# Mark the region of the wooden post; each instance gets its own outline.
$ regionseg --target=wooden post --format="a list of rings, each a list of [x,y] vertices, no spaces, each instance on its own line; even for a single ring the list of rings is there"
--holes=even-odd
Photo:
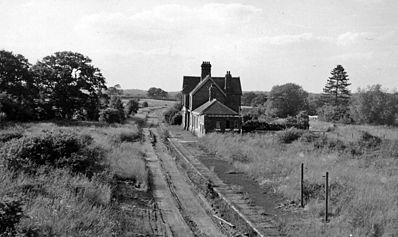
[[[329,193],[328,180],[329,176],[327,171],[326,173],[325,180],[325,223],[329,222],[328,221],[328,205]]]
[[[304,163],[301,163],[301,207],[304,208],[304,182],[303,184],[304,176]]]

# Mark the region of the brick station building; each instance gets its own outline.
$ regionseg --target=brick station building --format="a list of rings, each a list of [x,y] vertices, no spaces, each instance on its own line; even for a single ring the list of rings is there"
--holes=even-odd
[[[198,136],[202,136],[209,132],[220,132],[231,131],[240,132],[242,124],[240,110],[242,91],[239,77],[232,77],[231,73],[227,70],[225,77],[211,77],[211,66],[210,62],[203,62],[201,66],[201,76],[183,76],[182,100],[183,108],[182,107],[183,120],[182,125],[185,129],[190,131]]]

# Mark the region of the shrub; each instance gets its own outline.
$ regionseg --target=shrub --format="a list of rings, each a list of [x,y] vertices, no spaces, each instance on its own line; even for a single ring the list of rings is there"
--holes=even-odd
[[[145,118],[137,117],[132,117],[132,119],[134,122],[138,127],[139,128],[141,128],[145,126],[146,124],[146,120]]]
[[[179,113],[177,113],[173,115],[170,120],[170,124],[173,125],[181,125],[182,121],[182,115]]]
[[[0,200],[0,236],[13,236],[16,234],[15,231],[15,225],[19,222],[23,215],[22,209],[22,205],[23,205],[21,201],[13,199],[2,199],[4,200]]]
[[[300,141],[303,142],[310,143],[314,142],[320,138],[319,134],[317,134],[309,132],[305,132],[305,134],[304,132],[300,138]]]
[[[279,142],[284,143],[290,143],[300,138],[303,133],[303,132],[299,130],[294,128],[290,128],[290,129],[285,130],[278,133],[277,136]]]
[[[180,112],[174,108],[170,108],[163,114],[164,118],[164,121],[172,125],[178,125],[175,123],[172,122],[179,122],[179,118],[177,117],[176,117]],[[182,120],[182,116],[181,115],[181,119],[179,124],[181,124]]]
[[[142,107],[146,108],[146,107],[150,106],[147,104],[149,103],[145,101],[142,103]]]
[[[398,115],[398,108],[397,104],[398,100],[398,96],[383,90],[380,85],[374,85],[366,89],[368,90],[359,90],[356,99],[351,106],[351,112],[356,122],[361,123],[379,124],[394,125],[396,119],[396,115]]]
[[[125,107],[125,111],[127,116],[129,116],[129,115],[137,113],[137,112],[139,108],[139,104],[137,100],[134,100],[132,99],[128,101]]]
[[[381,145],[382,139],[376,136],[374,136],[367,132],[363,132],[359,141],[359,145],[362,147],[367,148],[375,148]]]
[[[115,144],[119,144],[123,142],[135,142],[141,139],[141,133],[136,131],[121,131],[121,132],[111,135],[111,139]]]
[[[325,105],[323,106],[317,110],[318,115],[320,120],[330,122],[337,122],[344,123],[348,124],[353,122],[348,109],[346,106],[339,106]]]
[[[108,109],[101,110],[99,116],[100,114],[99,120],[100,122],[113,123],[120,123],[125,119],[120,115],[120,111],[116,109],[112,108],[106,108]]]
[[[61,131],[50,132],[46,131],[38,135],[34,135],[12,140],[6,143],[0,150],[0,157],[4,158],[4,163],[7,169],[19,172],[25,172],[31,174],[35,174],[40,167],[47,166],[57,168],[67,168],[73,172],[82,173],[90,177],[96,172],[103,170],[102,161],[104,154],[103,150],[97,147],[88,147],[92,142],[92,137],[85,135],[78,135],[74,133],[59,130]]]

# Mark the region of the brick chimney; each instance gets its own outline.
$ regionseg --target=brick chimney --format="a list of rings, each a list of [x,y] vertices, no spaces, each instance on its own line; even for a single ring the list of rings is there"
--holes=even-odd
[[[210,62],[204,61],[203,62],[201,66],[201,80],[202,80],[208,75],[212,76],[211,75],[211,66]]]
[[[230,73],[230,71],[227,71],[225,76],[224,89],[228,95],[229,91],[230,93],[231,83],[232,77]]]

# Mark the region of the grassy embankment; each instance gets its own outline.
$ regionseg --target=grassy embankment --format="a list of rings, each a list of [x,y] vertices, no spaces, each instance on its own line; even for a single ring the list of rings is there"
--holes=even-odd
[[[300,198],[300,189],[299,180],[301,163],[305,163],[305,194],[306,206],[304,211],[306,218],[304,224],[285,230],[293,236],[357,236],[398,236],[398,128],[363,126],[347,126],[339,125],[335,127],[330,127],[326,133],[297,131],[283,131],[273,134],[247,134],[242,136],[230,134],[210,134],[202,139],[201,143],[211,151],[215,152],[221,157],[233,163],[236,168],[245,172],[250,175],[263,185],[272,185],[277,192],[298,203]],[[324,211],[324,173],[329,172],[331,194],[330,198],[331,220],[326,226],[321,222]],[[314,127],[318,129],[324,124],[317,122]],[[290,137],[295,141],[289,143]]]
[[[0,128],[0,209],[1,235],[6,233],[34,236],[110,236],[119,235],[121,230],[118,216],[120,209],[114,196],[118,180],[127,180],[135,185],[138,190],[145,191],[148,187],[148,174],[144,159],[144,154],[141,150],[139,142],[141,133],[139,128],[133,123],[122,125],[110,126],[93,123],[87,124],[82,123],[59,125],[52,123],[27,123],[16,125],[9,124]]]

